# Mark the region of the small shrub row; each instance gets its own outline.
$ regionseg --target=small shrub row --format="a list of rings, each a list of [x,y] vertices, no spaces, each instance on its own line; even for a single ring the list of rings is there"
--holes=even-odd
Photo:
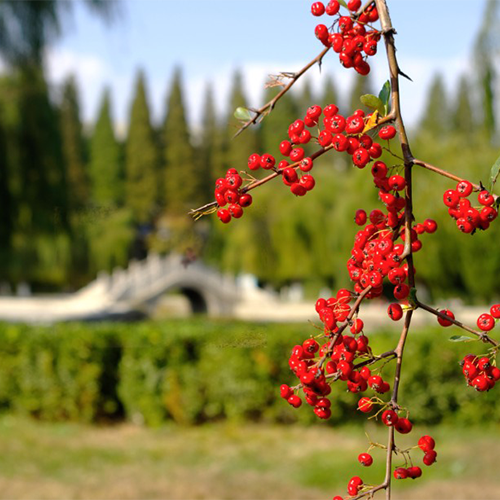
[[[303,337],[304,329],[316,330],[306,325],[264,325],[196,319],[191,321],[149,322],[133,324],[106,323],[100,324],[61,324],[51,327],[2,324],[0,328],[0,410],[31,415],[43,420],[110,421],[125,419],[154,426],[170,420],[182,424],[195,424],[222,419],[309,423],[316,421],[312,412],[292,411],[279,396],[279,384],[293,381],[287,363],[289,346]],[[403,376],[404,394],[412,399],[412,420],[417,423],[434,424],[445,421],[467,424],[500,420],[500,409],[492,392],[480,397],[472,390],[466,390],[458,361],[468,352],[481,353],[482,345],[450,343],[446,338],[452,333],[432,330],[413,333],[414,338],[405,351],[406,361]],[[334,424],[353,419],[351,409],[360,396],[344,392],[334,384],[335,411],[330,422]],[[393,334],[381,333],[371,337],[375,353],[388,350],[393,343]],[[401,400],[403,406],[411,401]]]

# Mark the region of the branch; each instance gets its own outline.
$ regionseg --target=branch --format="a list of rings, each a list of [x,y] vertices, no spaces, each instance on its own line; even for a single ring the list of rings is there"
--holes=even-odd
[[[238,130],[233,137],[233,140],[252,124],[256,124],[258,120],[266,114],[272,111],[277,102],[296,82],[299,78],[313,66],[317,64],[321,67],[322,60],[331,47],[326,47],[323,51],[305,66],[291,77],[291,81],[271,100],[260,108],[253,111],[256,114],[252,118],[243,124]]]
[[[438,317],[446,320],[454,324],[460,328],[478,337],[482,342],[489,343],[495,347],[499,347],[500,343],[496,341],[483,332],[479,332],[458,321],[435,309],[428,305],[424,304],[417,299],[416,298],[415,302],[418,307],[423,309],[428,312]]]
[[[413,159],[413,164],[420,166],[426,169],[434,172],[438,174],[456,181],[460,182],[466,179],[464,179],[453,174],[443,169],[437,167],[421,160]],[[474,191],[481,191],[484,189],[479,185],[471,183]],[[498,195],[492,193],[492,194],[496,201],[498,199]]]

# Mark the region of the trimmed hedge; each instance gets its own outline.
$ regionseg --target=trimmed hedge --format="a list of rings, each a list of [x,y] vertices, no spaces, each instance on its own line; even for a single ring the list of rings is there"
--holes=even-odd
[[[61,324],[51,327],[0,324],[0,410],[31,415],[44,420],[68,420],[90,422],[126,419],[155,426],[170,420],[182,424],[195,424],[222,419],[309,423],[318,421],[310,409],[292,410],[279,396],[279,384],[294,381],[286,362],[292,346],[314,331],[308,325],[252,324],[195,319],[190,321],[150,322],[131,324],[108,323],[98,324]],[[402,377],[401,404],[410,407],[412,420],[418,423],[433,424],[445,421],[467,424],[500,420],[500,407],[496,388],[486,394],[480,394],[465,385],[458,362],[466,352],[483,352],[480,344],[455,344],[447,340],[452,333],[437,328],[422,332],[413,332],[407,345]],[[333,387],[332,424],[363,419],[354,409],[358,396],[345,392],[345,384],[338,382]],[[387,351],[395,345],[398,334],[381,332],[370,337],[375,352]],[[392,367],[390,362],[384,369],[384,376],[390,378]]]

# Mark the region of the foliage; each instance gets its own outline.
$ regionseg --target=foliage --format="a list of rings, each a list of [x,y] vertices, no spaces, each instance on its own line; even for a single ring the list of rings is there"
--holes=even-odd
[[[1,410],[31,415],[44,420],[94,421],[124,417],[134,422],[155,426],[171,421],[183,424],[195,424],[222,419],[278,422],[299,421],[310,424],[316,421],[312,412],[290,412],[279,396],[279,384],[292,380],[286,355],[292,342],[303,339],[305,327],[312,335],[316,332],[312,326],[292,325],[267,325],[200,320],[133,324],[61,324],[54,327],[31,327],[19,325],[0,325],[0,406]],[[421,424],[451,423],[476,424],[499,420],[500,411],[493,393],[481,394],[464,389],[458,362],[467,352],[481,353],[479,343],[449,343],[448,339],[454,332],[431,328],[424,331],[415,331],[405,354],[410,359],[419,359],[419,363],[405,363],[402,394],[412,394],[412,420]],[[333,425],[360,420],[352,411],[358,399],[355,394],[343,392],[334,386],[335,411],[331,420]],[[373,348],[378,352],[386,351],[394,342],[394,334],[380,332],[372,337]],[[403,397],[401,405],[411,405]]]

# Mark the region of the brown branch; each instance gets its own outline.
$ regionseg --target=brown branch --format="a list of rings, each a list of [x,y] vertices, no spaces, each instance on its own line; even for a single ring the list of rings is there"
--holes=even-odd
[[[418,159],[413,159],[413,164],[420,166],[426,169],[434,172],[440,175],[451,179],[455,181],[460,182],[466,179],[464,179],[449,172],[445,170]],[[481,191],[482,187],[479,185],[471,183],[474,191]],[[496,201],[499,195],[493,194]]]
[[[255,114],[252,118],[243,124],[238,130],[233,137],[233,140],[252,124],[256,124],[263,115],[271,112],[279,99],[295,84],[297,80],[313,66],[316,64],[321,64],[323,58],[330,49],[332,47],[327,47],[322,50],[322,52],[300,70],[293,74],[289,83],[271,100],[260,108],[253,111]]]
[[[276,169],[273,173],[262,179],[253,181],[249,184],[240,190],[243,194],[260,186],[281,175],[284,169]],[[201,215],[205,212],[218,206],[216,201],[213,201],[198,208],[190,210],[188,214],[194,217]],[[333,145],[330,145],[317,151],[310,155],[310,159],[314,160],[333,148]],[[298,161],[287,166],[286,168],[293,168],[296,170],[300,167],[301,161]]]
[[[478,337],[482,342],[489,343],[495,347],[499,347],[500,343],[496,341],[483,332],[479,332],[471,328],[459,321],[450,317],[443,313],[435,309],[430,306],[423,303],[416,299],[415,302],[418,307],[438,317],[448,321],[452,323],[462,329]]]

